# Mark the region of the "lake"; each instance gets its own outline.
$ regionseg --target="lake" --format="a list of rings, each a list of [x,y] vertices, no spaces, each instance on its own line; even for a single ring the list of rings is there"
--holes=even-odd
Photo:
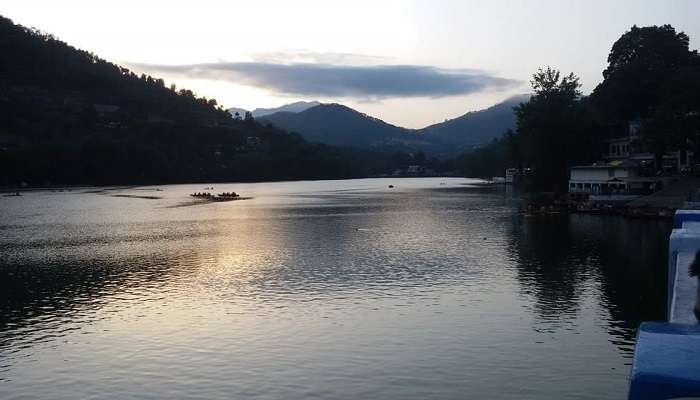
[[[114,399],[233,399],[625,399],[636,331],[640,321],[665,318],[665,262],[670,224],[590,215],[554,215],[527,218],[517,212],[524,200],[506,190],[476,187],[475,180],[452,178],[385,179],[169,186],[29,192],[21,197],[0,197],[0,399]],[[198,202],[187,195],[213,185],[216,193],[233,190],[251,199],[220,203]]]

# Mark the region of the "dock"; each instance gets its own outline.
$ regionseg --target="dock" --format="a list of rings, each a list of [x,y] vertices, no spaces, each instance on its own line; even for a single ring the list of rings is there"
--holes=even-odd
[[[700,177],[688,176],[669,183],[662,189],[652,194],[638,198],[627,203],[627,207],[638,208],[673,209],[682,209],[687,201],[691,198],[697,197],[697,190],[700,185]]]

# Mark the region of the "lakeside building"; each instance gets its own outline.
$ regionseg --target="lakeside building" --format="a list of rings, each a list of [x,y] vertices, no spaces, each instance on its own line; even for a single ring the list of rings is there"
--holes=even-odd
[[[658,187],[660,182],[659,178],[649,177],[643,177],[639,175],[639,166],[635,163],[620,161],[614,161],[609,163],[601,163],[585,166],[578,166],[570,168],[569,192],[573,194],[600,195],[614,195],[635,196],[647,194],[654,192]]]
[[[641,126],[639,121],[631,121],[628,125],[627,135],[607,140],[608,152],[604,157],[605,161],[626,160],[637,162],[640,168],[644,170],[653,171],[653,166],[655,162],[655,156],[651,153],[642,151],[641,146]],[[693,164],[694,155],[692,151],[673,150],[667,152],[663,155],[661,168],[664,172],[672,174],[681,172],[689,169]]]
[[[653,175],[655,159],[654,154],[640,151],[640,126],[639,122],[634,121],[629,123],[627,136],[607,140],[608,152],[604,157],[604,161],[584,166],[570,167],[569,193],[576,197],[600,201],[612,201],[631,200],[635,198],[653,193],[661,189],[666,179],[661,176]],[[693,155],[691,151],[669,151],[663,157],[663,171],[668,174],[676,174],[689,170],[692,165]]]
[[[505,170],[505,177],[504,182],[507,184],[514,184],[517,179],[518,175],[519,177],[520,172],[518,169],[514,168],[509,168]]]

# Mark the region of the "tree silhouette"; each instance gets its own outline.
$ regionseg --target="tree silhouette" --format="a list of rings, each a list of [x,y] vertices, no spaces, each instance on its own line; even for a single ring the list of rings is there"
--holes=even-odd
[[[526,166],[533,168],[533,182],[535,188],[550,191],[564,191],[567,186],[569,166],[591,161],[595,152],[596,140],[594,132],[588,129],[590,125],[585,102],[581,101],[581,96],[579,79],[572,73],[563,77],[558,70],[548,67],[539,70],[534,74],[531,83],[534,93],[530,100],[515,107],[518,137],[517,144],[519,148],[517,152]],[[511,143],[515,143],[515,138],[510,138]]]
[[[678,32],[670,25],[641,27],[634,26],[614,43],[608,58],[608,66],[603,72],[604,80],[595,89],[591,97],[608,124],[624,127],[629,120],[637,119],[641,121],[643,142],[647,149],[655,154],[658,168],[663,155],[668,149],[692,147],[699,149],[697,115],[700,111],[697,90],[700,85],[700,58],[696,50],[689,50],[689,38],[684,32]]]

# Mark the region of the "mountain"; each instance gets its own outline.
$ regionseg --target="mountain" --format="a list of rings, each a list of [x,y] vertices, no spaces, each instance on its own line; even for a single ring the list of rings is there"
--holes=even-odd
[[[303,101],[291,103],[275,108],[257,108],[252,111],[252,116],[255,118],[259,118],[268,115],[280,112],[287,112],[296,113],[301,112],[313,107],[320,105],[321,103],[317,101],[311,101],[309,102]],[[233,117],[237,111],[241,117],[245,117],[245,113],[249,111],[245,109],[236,107],[232,107],[227,110]]]
[[[393,125],[339,104],[322,104],[297,113],[282,112],[266,115],[258,120],[301,135],[307,140],[331,145],[363,148],[392,147],[404,150],[423,151],[435,156],[448,157],[485,144],[502,135],[506,130],[515,128],[515,117],[512,107],[527,99],[527,95],[513,97],[486,109],[467,113],[459,117],[420,129],[409,129]]]
[[[365,147],[373,147],[390,144],[393,140],[412,139],[410,130],[395,126],[357,111],[346,106],[335,103],[331,104],[321,104],[298,113],[286,112],[279,112],[257,119],[263,123],[270,123],[291,132],[299,132],[306,140],[340,146]]]
[[[285,130],[298,133],[311,142],[316,142],[335,146],[388,151],[399,151],[410,152],[421,151],[431,154],[440,154],[444,150],[439,143],[427,141],[419,131],[396,126],[365,114],[346,106],[335,103],[318,105],[300,113],[280,112],[262,117],[258,121],[264,124],[271,124]]]
[[[299,136],[249,120],[234,120],[214,99],[198,98],[190,90],[164,86],[164,80],[143,74],[139,75],[88,52],[74,48],[51,35],[15,24],[10,19],[0,17],[0,59],[0,186],[86,184],[104,185],[257,180],[330,179],[366,176],[395,168],[383,160],[322,145],[308,143]]]
[[[320,105],[321,103],[317,101],[301,101],[297,102],[291,103],[275,108],[256,108],[252,113],[253,117],[257,118],[272,114],[279,112],[286,112],[297,113],[302,112],[310,108]]]
[[[519,104],[528,101],[530,95],[523,94],[511,97],[500,103],[482,110],[470,112],[453,119],[426,127],[420,130],[422,134],[426,135],[427,140],[435,140],[448,145],[456,152],[460,152],[464,150],[485,144],[500,136],[508,129],[515,129],[516,117],[513,108]]]

